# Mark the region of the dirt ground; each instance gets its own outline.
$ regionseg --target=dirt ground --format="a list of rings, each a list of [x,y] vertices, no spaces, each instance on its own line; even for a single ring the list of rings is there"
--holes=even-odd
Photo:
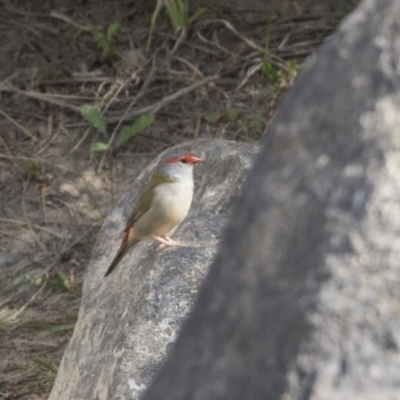
[[[0,168],[0,399],[47,399],[64,350],[71,335],[78,314],[83,276],[95,238],[104,218],[137,175],[155,155],[172,145],[198,137],[214,137],[250,141],[260,140],[266,133],[280,100],[306,59],[337,25],[342,15],[312,15],[287,19],[281,16],[207,9],[188,29],[186,36],[174,31],[165,12],[161,12],[156,23],[150,49],[146,50],[153,3],[144,1],[55,0],[51,1],[0,0]],[[149,112],[155,115],[154,123],[119,147],[114,147],[113,133],[134,122],[139,116]],[[84,105],[92,105],[100,111],[107,123],[107,131],[102,133],[83,118],[80,109]],[[112,151],[91,151],[92,142],[111,143]],[[106,33],[115,22],[116,33],[107,37]]]

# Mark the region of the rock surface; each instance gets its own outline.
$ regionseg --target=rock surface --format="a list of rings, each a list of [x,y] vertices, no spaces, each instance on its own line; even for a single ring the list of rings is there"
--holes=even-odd
[[[202,282],[214,257],[218,241],[229,214],[233,197],[239,193],[243,179],[251,167],[258,145],[239,143],[220,140],[203,139],[188,143],[169,150],[156,159],[132,186],[106,221],[99,235],[85,279],[82,302],[78,321],[71,341],[64,355],[50,398],[52,400],[125,399],[137,399],[160,366],[161,361],[175,339],[180,326],[195,298],[199,286]],[[104,274],[119,245],[122,230],[140,189],[146,182],[155,166],[172,152],[189,150],[205,160],[194,167],[195,195],[190,214],[174,234],[174,238],[195,244],[194,247],[159,250],[155,242],[142,242],[132,249],[115,271],[105,279]]]
[[[218,255],[202,288],[195,306],[158,377],[144,396],[144,400],[244,400],[268,399],[295,400],[397,400],[400,396],[400,33],[400,2],[396,0],[366,0],[342,25],[337,35],[326,43],[313,61],[300,75],[284,101],[269,134],[264,148],[243,188],[243,193],[235,207]]]

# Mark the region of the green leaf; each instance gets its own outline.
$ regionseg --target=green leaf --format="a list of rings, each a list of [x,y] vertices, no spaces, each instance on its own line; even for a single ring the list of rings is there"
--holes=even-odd
[[[264,58],[261,69],[263,73],[273,80],[278,81],[279,79],[279,75],[278,71],[274,66],[270,60],[271,59],[265,58]]]
[[[299,67],[299,66],[296,60],[294,58],[293,60],[289,60],[287,63],[287,66],[289,70],[293,73],[296,73],[298,71]]]
[[[207,122],[212,123],[212,124],[217,122],[221,119],[222,115],[220,112],[209,112],[211,113],[207,113],[204,118]]]
[[[106,133],[106,129],[107,129],[105,121],[101,114],[92,106],[88,104],[84,104],[80,109],[82,115],[88,122],[102,133]]]
[[[109,145],[103,142],[93,142],[91,145],[91,150],[94,151],[104,151],[108,149],[109,147]]]
[[[64,331],[73,330],[75,326],[75,323],[70,323],[72,324],[64,324],[56,325],[49,327],[50,330],[56,332]]]
[[[60,270],[57,270],[57,274],[62,281],[64,281],[68,280],[68,278],[64,272]]]
[[[71,283],[69,279],[63,271],[59,270],[57,270],[57,274],[63,285],[63,286],[69,290],[71,290]]]
[[[46,377],[31,381],[30,383],[29,381],[29,385],[33,386],[37,386],[42,385],[45,383],[54,381],[54,377],[48,377],[50,376]]]
[[[240,110],[236,108],[230,108],[227,112],[226,114],[228,121],[232,122],[236,121],[240,113]]]
[[[50,290],[59,291],[69,291],[69,288],[62,282],[47,282],[46,284],[46,288]]]
[[[32,360],[34,361],[36,365],[38,365],[41,370],[48,371],[53,373],[56,374],[57,372],[56,368],[54,368],[54,366],[48,362],[47,362],[40,360]]]
[[[108,27],[106,35],[108,40],[111,40],[115,34],[116,34],[119,28],[120,27],[118,23],[115,22],[115,23],[110,24]]]
[[[155,115],[153,113],[149,113],[141,116],[130,126],[125,126],[120,132],[117,138],[116,143],[116,148],[117,148],[124,144],[127,140],[141,132],[153,123],[155,119]]]
[[[175,30],[186,27],[187,19],[187,9],[186,4],[184,0],[169,0],[165,2],[165,3],[171,22]]]
[[[198,19],[199,19],[201,15],[207,11],[207,8],[205,7],[203,7],[199,9],[188,19],[188,22],[187,22],[189,26]]]
[[[104,48],[104,46],[107,46],[107,41],[105,35],[93,27],[90,31],[92,35],[93,40],[97,43],[99,47]]]

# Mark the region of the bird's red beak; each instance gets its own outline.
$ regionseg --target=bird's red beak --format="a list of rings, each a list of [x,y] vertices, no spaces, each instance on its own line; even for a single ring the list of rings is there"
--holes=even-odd
[[[195,163],[199,162],[203,160],[199,158],[194,156],[195,155],[189,154],[191,155],[188,155],[187,159],[188,163],[193,164],[197,164]]]

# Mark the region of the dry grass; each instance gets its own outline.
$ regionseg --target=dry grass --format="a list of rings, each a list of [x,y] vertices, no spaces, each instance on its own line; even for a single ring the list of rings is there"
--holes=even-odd
[[[158,18],[150,53],[145,53],[151,10],[142,2],[130,7],[123,2],[87,2],[79,7],[71,0],[54,12],[45,2],[0,1],[0,58],[9,60],[0,66],[0,250],[0,399],[45,399],[49,393],[59,363],[77,317],[83,276],[98,229],[115,202],[150,159],[169,146],[198,137],[219,137],[237,140],[255,141],[264,136],[283,93],[290,84],[304,61],[333,29],[339,19],[332,15],[272,21],[270,25],[254,14],[226,15],[209,11],[191,26],[187,37],[176,46],[177,40],[165,18]],[[112,143],[120,126],[149,110],[156,114],[155,123],[116,152],[102,154],[90,152],[90,143],[99,140]],[[113,45],[117,60],[114,64],[97,45],[88,26],[103,32],[115,21],[120,27]],[[107,136],[97,132],[82,119],[79,108],[89,103],[101,111],[108,124]],[[265,49],[267,31],[269,31],[269,47]]]

